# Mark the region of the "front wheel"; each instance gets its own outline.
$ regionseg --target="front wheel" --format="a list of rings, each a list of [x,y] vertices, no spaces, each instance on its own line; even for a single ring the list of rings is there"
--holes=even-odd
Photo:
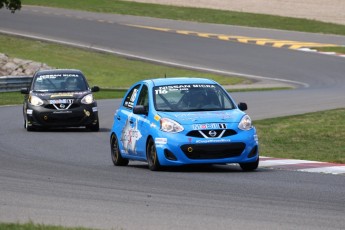
[[[259,164],[259,156],[257,160],[257,161],[249,163],[241,163],[239,164],[243,171],[253,171],[257,169]]]
[[[124,166],[128,165],[129,161],[129,160],[122,157],[120,153],[119,145],[118,140],[115,134],[113,133],[111,136],[110,144],[111,150],[111,155],[112,161],[115,166]]]
[[[151,138],[148,142],[146,150],[146,154],[147,158],[148,166],[151,171],[156,171],[160,170],[161,167],[159,162],[155,145],[154,141]]]
[[[35,129],[35,127],[33,125],[29,126],[27,121],[28,120],[24,119],[24,128],[28,131],[34,131]]]

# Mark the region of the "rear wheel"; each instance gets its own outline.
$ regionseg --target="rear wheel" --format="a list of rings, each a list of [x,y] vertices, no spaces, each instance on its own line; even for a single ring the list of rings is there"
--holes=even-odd
[[[146,154],[147,158],[148,166],[151,171],[157,171],[161,169],[161,167],[159,162],[155,145],[154,141],[151,139],[149,139],[146,150]]]
[[[129,161],[129,160],[122,157],[120,153],[119,145],[118,140],[115,134],[113,133],[111,136],[110,144],[111,150],[111,156],[113,164],[117,166],[124,166],[128,165]]]
[[[239,164],[243,171],[253,171],[257,169],[259,164],[259,156],[257,160],[257,161],[249,163],[241,163]]]

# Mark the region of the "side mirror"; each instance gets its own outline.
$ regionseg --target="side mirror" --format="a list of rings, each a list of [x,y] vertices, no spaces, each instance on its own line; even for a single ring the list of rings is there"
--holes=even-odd
[[[148,115],[148,112],[146,108],[144,107],[146,106],[140,105],[136,105],[138,106],[134,106],[133,111],[134,114],[137,114]]]
[[[29,94],[29,89],[27,88],[21,88],[20,92],[22,93],[20,94]]]
[[[96,92],[100,91],[100,88],[97,86],[93,86],[91,89],[92,92]]]
[[[246,103],[241,102],[238,104],[238,108],[242,111],[246,111],[248,108]]]

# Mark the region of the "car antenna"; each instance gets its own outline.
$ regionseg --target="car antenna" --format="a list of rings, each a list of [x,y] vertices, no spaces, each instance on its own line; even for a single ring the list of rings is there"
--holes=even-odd
[[[164,76],[166,78],[167,77],[166,74],[166,72]]]

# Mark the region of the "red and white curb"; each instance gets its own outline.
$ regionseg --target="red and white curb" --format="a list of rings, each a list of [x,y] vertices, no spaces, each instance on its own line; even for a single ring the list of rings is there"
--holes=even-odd
[[[278,158],[264,157],[260,157],[260,160],[259,167],[275,169],[288,170],[294,171],[311,172],[317,173],[336,174],[341,174],[345,175],[345,164],[329,163],[314,161],[301,160],[287,159]]]

